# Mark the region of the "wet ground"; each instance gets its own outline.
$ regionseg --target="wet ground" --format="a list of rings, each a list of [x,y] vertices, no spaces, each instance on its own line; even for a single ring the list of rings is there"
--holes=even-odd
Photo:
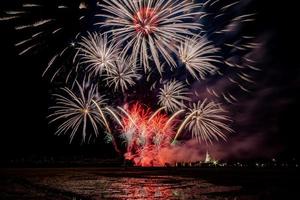
[[[294,199],[297,194],[299,178],[297,170],[283,170],[233,169],[194,169],[188,168],[184,169],[174,168],[148,169],[140,168],[16,168],[14,169],[0,169],[0,199],[10,200],[14,199],[25,200],[41,199],[50,200],[84,200],[89,199],[93,200],[108,199],[189,199],[212,200],[242,200]]]

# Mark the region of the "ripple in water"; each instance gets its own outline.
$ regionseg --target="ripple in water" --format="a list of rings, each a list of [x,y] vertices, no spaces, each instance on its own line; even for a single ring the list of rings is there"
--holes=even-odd
[[[218,186],[203,180],[173,176],[161,176],[133,177],[118,177],[96,176],[78,176],[68,177],[64,176],[62,177],[50,178],[42,181],[42,184],[52,187],[59,188],[65,191],[70,191],[79,195],[84,196],[88,199],[96,200],[105,199],[137,199],[135,200],[144,199],[148,200],[157,199],[189,199],[212,200],[226,200],[249,199],[246,197],[238,197],[233,194],[241,190],[241,186]],[[74,198],[74,200],[81,200],[78,198]]]

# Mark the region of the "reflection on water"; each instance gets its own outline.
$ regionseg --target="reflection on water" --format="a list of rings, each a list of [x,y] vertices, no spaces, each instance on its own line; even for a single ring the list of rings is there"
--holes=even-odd
[[[124,199],[128,198],[133,199],[172,199],[190,199],[195,198],[200,199],[204,199],[205,195],[214,192],[225,192],[229,191],[238,190],[240,187],[229,187],[215,186],[211,184],[207,183],[203,181],[197,181],[189,178],[179,178],[169,177],[148,177],[147,179],[143,178],[122,178],[118,180],[110,181],[111,184],[108,184],[106,190],[103,190],[102,193],[103,197],[120,199]]]
[[[51,177],[41,180],[35,180],[42,184],[51,187],[59,188],[65,191],[70,191],[81,196],[91,199],[99,200],[100,199],[144,199],[148,200],[157,199],[184,199],[217,200],[242,199],[236,197],[234,194],[242,188],[238,186],[219,186],[206,182],[207,181],[191,178],[185,178],[173,176],[158,176],[136,177],[113,177],[84,175],[80,176],[64,175],[55,177]],[[79,200],[79,198],[74,198],[74,200]],[[245,200],[249,198],[241,198]]]
[[[298,182],[298,171],[288,171],[275,169],[263,170],[256,170],[246,169],[242,170],[232,169],[196,169],[162,168],[123,168],[27,168],[5,169],[0,170],[0,199],[11,200],[89,200],[112,199],[122,200],[129,199],[163,200],[168,199],[174,200],[179,199],[220,200],[256,200],[295,199],[294,196],[298,195],[298,185],[293,183]]]

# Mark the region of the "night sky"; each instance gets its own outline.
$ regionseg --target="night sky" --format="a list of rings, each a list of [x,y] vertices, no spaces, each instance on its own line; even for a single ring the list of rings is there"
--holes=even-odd
[[[264,47],[255,53],[259,58],[259,64],[262,71],[256,75],[256,84],[253,92],[243,96],[238,104],[231,107],[233,118],[236,122],[234,126],[236,132],[229,142],[219,145],[222,150],[228,152],[228,157],[247,158],[278,156],[299,157],[298,148],[299,138],[300,84],[299,47],[298,43],[299,35],[296,30],[298,25],[297,13],[291,10],[296,6],[286,1],[277,2],[253,0],[251,4],[252,8],[257,14],[255,25],[255,31],[259,40],[264,42]],[[45,42],[39,51],[19,57],[18,52],[14,45],[20,36],[14,29],[14,24],[0,20],[1,68],[1,97],[2,101],[1,140],[1,158],[5,159],[27,157],[34,155],[44,155],[65,156],[80,155],[102,157],[114,157],[115,155],[111,146],[103,143],[101,139],[89,145],[83,145],[78,142],[70,145],[67,137],[58,137],[53,135],[54,131],[53,127],[49,127],[47,118],[50,101],[50,93],[53,89],[48,80],[40,77],[50,58],[50,54],[70,36],[83,28],[90,29],[90,25],[82,25],[73,20],[73,16],[79,16],[78,9],[79,1],[69,1],[74,10],[65,15],[59,16],[60,20],[65,20],[67,26],[65,35]],[[9,9],[13,9],[17,1],[7,0],[2,0],[0,4],[0,14]],[[48,1],[50,6],[56,1]],[[90,1],[90,5],[94,5],[95,1]]]

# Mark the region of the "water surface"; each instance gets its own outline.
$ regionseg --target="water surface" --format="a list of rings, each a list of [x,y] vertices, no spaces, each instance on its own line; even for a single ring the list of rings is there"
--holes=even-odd
[[[93,200],[108,199],[144,199],[148,200],[157,199],[189,199],[212,200],[242,200],[273,199],[265,195],[270,191],[260,187],[261,191],[254,190],[249,192],[249,187],[245,188],[243,182],[233,181],[230,184],[226,183],[226,178],[220,176],[223,174],[227,176],[227,171],[184,170],[162,169],[158,170],[114,168],[79,168],[75,169],[67,168],[52,168],[50,169],[10,169],[2,170],[1,181],[1,199],[21,199],[48,199],[65,200],[63,199],[80,200],[84,200],[89,199]],[[210,173],[214,175],[213,179],[209,179],[206,175]],[[259,183],[252,182],[254,188]],[[219,176],[224,181],[217,181]],[[249,176],[246,180],[250,180]],[[240,178],[244,180],[244,176]]]

